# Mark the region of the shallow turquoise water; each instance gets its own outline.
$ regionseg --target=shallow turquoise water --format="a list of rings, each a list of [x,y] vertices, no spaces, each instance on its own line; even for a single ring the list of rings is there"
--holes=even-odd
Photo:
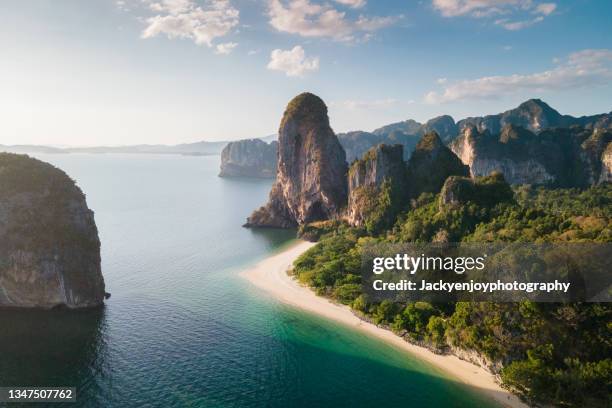
[[[283,306],[238,277],[238,271],[288,244],[295,233],[288,231],[252,231],[240,227],[247,215],[265,201],[271,182],[263,180],[229,180],[216,177],[219,158],[141,155],[42,155],[37,156],[60,167],[76,180],[86,194],[89,206],[94,210],[102,244],[103,271],[110,298],[103,310],[75,312],[0,312],[0,385],[77,386],[79,402],[68,406],[115,407],[149,406],[172,407],[451,407],[493,406],[489,401],[430,366],[386,344],[338,324]]]

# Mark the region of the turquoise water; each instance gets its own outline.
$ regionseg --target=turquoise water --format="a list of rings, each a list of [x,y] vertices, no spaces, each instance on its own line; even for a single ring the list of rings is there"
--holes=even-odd
[[[59,166],[75,179],[86,194],[89,206],[94,210],[102,244],[103,274],[111,297],[102,310],[71,312],[0,312],[0,385],[76,386],[79,402],[68,406],[107,407],[157,406],[162,407],[451,407],[493,406],[489,401],[430,366],[386,344],[338,324],[281,305],[240,278],[237,272],[292,242],[293,231],[256,231],[240,228],[248,213],[264,202],[272,182],[263,180],[233,180],[217,178],[219,158],[142,155],[39,155],[41,159]]]

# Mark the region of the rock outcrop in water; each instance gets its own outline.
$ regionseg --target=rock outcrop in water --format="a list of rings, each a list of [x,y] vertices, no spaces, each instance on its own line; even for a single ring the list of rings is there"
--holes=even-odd
[[[220,177],[243,177],[266,178],[274,178],[276,175],[276,163],[278,142],[274,141],[268,144],[260,139],[247,139],[228,143],[224,148],[221,154],[221,158]]]
[[[472,177],[485,176],[495,171],[501,172],[510,184],[549,184],[564,187],[584,187],[595,184],[599,181],[604,170],[604,151],[612,139],[612,132],[602,129],[591,130],[579,127],[547,129],[536,135],[528,130],[514,125],[506,125],[499,135],[494,135],[486,130],[481,132],[471,124],[465,128],[460,136],[451,143],[451,148],[464,164],[469,166]]]
[[[346,218],[351,225],[359,227],[365,226],[369,229],[375,230],[387,221],[392,222],[405,201],[406,195],[406,170],[403,158],[403,146],[399,145],[391,146],[382,144],[370,149],[363,158],[354,162],[349,169],[348,183],[349,187],[349,199]]]
[[[84,194],[65,173],[51,165],[24,155],[1,153],[0,158],[0,307],[50,308],[61,306],[72,308],[81,308],[101,305],[105,296],[105,286],[101,271],[100,243],[93,213],[87,206]]]
[[[423,136],[417,145],[407,165],[409,195],[413,198],[418,197],[421,193],[426,192],[437,193],[440,189],[447,178],[452,175],[463,176],[469,176],[469,170],[454,153],[445,146],[439,136],[434,131]]]
[[[279,134],[277,176],[266,205],[255,211],[247,220],[246,227],[274,227],[287,228],[315,221],[337,218],[341,215],[347,201],[347,167],[344,150],[330,126],[326,105],[319,97],[310,93],[303,93],[294,98],[287,106],[280,125]]]

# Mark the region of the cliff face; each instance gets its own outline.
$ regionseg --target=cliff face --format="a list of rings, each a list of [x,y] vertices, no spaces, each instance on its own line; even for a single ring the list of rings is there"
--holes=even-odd
[[[602,182],[602,175],[604,178],[609,169],[606,163],[606,154],[607,148],[612,142],[612,132],[605,129],[597,128],[592,131],[588,130],[584,131],[585,138],[590,132],[590,136],[580,144],[579,160],[583,163],[584,180],[586,185],[594,185]]]
[[[276,174],[276,160],[278,144],[275,140],[269,144],[259,139],[247,139],[228,143],[224,148],[221,154],[221,160],[220,177],[246,177],[269,178],[274,178]]]
[[[347,201],[347,166],[344,151],[329,124],[326,104],[318,97],[309,93],[303,93],[294,98],[288,105],[281,122],[279,133],[277,176],[267,204],[254,212],[247,220],[245,226],[258,227],[280,227],[285,228],[316,221],[335,218],[340,215]]]
[[[454,153],[445,146],[435,131],[425,135],[419,142],[409,161],[407,167],[409,192],[411,197],[415,198],[424,192],[430,192],[434,193],[438,192],[447,178],[452,175],[465,176],[469,175],[469,170]]]
[[[460,136],[451,144],[451,148],[464,164],[469,165],[471,177],[478,177],[485,176],[495,171],[501,172],[510,184],[544,184],[554,181],[554,177],[542,162],[536,158],[540,155],[541,149],[534,135],[524,129],[511,126],[506,127],[501,136],[497,137],[485,130],[481,132],[475,126],[471,125],[465,128]]]
[[[610,140],[610,132],[603,130],[593,131],[578,127],[558,129],[547,129],[536,135],[528,130],[514,125],[506,125],[498,136],[485,131],[480,132],[474,125],[464,127],[462,134],[451,143],[451,148],[464,164],[469,165],[471,177],[485,176],[495,171],[501,172],[510,184],[552,184],[565,187],[582,187],[594,184],[600,177],[602,169],[601,158],[606,145]]]
[[[601,183],[608,182],[612,182],[612,143],[608,143],[606,150],[602,154],[602,167],[599,182]]]
[[[102,304],[105,294],[105,287],[100,264],[100,243],[92,211],[88,209],[84,194],[64,172],[48,164],[24,155],[0,154],[0,307],[22,307],[51,308],[62,305],[71,308],[93,307]]]
[[[353,163],[349,170],[348,182],[349,188],[349,201],[347,211],[347,220],[351,225],[360,227],[365,226],[368,221],[372,219],[373,223],[370,227],[375,228],[374,223],[384,220],[373,220],[372,216],[379,210],[382,218],[394,218],[393,208],[383,208],[386,202],[399,210],[405,189],[406,177],[405,163],[403,159],[403,146],[399,145],[392,146],[381,144],[368,151],[363,158]],[[388,194],[381,201],[380,194]]]

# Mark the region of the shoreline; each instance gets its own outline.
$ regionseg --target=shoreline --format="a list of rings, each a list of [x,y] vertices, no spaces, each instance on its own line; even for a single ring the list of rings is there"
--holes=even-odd
[[[336,304],[323,297],[318,296],[310,289],[301,285],[287,273],[294,260],[316,243],[300,241],[284,250],[261,261],[254,266],[241,272],[240,275],[255,286],[269,293],[281,302],[341,323],[352,328],[363,331],[372,336],[387,342],[439,368],[464,384],[489,397],[502,406],[514,408],[529,408],[517,396],[502,388],[496,381],[496,377],[483,368],[452,355],[442,355],[436,354],[426,348],[409,343],[389,330],[377,326],[354,315],[348,306]]]

